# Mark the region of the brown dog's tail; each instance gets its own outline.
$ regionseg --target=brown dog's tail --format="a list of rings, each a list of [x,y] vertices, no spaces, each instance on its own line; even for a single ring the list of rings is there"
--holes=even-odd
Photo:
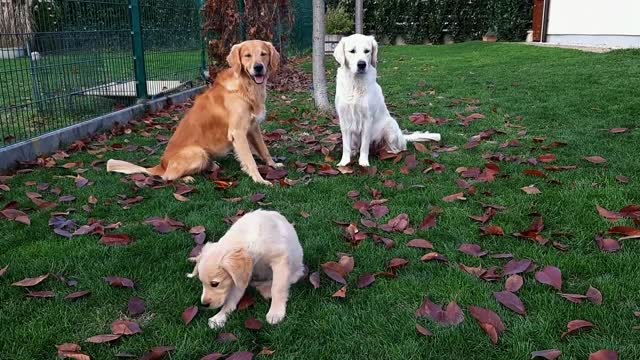
[[[160,166],[158,166],[151,168],[146,168],[127,162],[119,160],[111,159],[107,161],[106,168],[108,172],[114,172],[126,174],[132,174],[141,173],[149,175],[161,175],[162,173]]]

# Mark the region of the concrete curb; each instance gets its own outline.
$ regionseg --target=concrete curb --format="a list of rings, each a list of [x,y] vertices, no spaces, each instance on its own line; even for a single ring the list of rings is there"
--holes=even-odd
[[[0,149],[0,171],[10,170],[17,167],[19,161],[25,161],[32,160],[43,154],[52,153],[66,145],[71,144],[76,140],[88,137],[103,130],[110,129],[116,123],[124,124],[142,116],[147,112],[156,112],[171,104],[184,102],[206,90],[206,85],[198,87],[186,90],[175,94],[152,100],[82,122],[18,143]]]

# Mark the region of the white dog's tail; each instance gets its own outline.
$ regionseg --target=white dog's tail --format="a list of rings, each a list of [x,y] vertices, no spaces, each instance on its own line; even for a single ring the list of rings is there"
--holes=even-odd
[[[419,132],[415,132],[408,134],[404,134],[404,137],[406,141],[411,142],[430,141],[434,141],[438,142],[441,140],[441,136],[439,133]]]
[[[127,162],[119,160],[111,159],[107,161],[106,168],[108,172],[114,172],[126,174],[137,174],[135,173],[151,174],[149,169]]]

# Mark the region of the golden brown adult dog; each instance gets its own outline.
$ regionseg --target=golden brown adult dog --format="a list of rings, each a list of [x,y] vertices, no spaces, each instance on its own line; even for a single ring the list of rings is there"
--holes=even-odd
[[[273,161],[261,134],[260,123],[265,119],[266,81],[278,69],[280,56],[271,43],[257,40],[250,40],[233,46],[227,58],[230,68],[219,73],[213,86],[203,94],[197,97],[193,106],[179,124],[169,142],[159,165],[151,168],[146,168],[122,161],[112,159],[107,162],[107,171],[129,174],[138,173],[161,176],[165,180],[174,180],[198,173],[208,166],[210,159],[224,157],[232,148],[243,169],[255,182],[267,185],[273,185],[261,177],[251,151],[257,153],[264,162],[273,167],[283,166]]]

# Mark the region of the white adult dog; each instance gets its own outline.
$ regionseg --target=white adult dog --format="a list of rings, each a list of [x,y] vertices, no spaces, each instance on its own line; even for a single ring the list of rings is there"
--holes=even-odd
[[[188,277],[198,276],[203,286],[201,301],[204,306],[215,309],[221,307],[220,311],[209,319],[209,327],[216,329],[224,326],[230,313],[236,309],[238,303],[249,285],[256,287],[263,297],[272,299],[266,319],[269,324],[276,324],[284,319],[286,312],[286,307],[290,285],[298,281],[304,274],[303,251],[294,228],[284,216],[274,211],[256,210],[245,215],[234,224],[218,242],[206,244],[199,255],[195,258],[196,264],[192,272]]]
[[[375,37],[355,34],[341,39],[334,51],[334,57],[340,65],[337,71],[335,104],[340,123],[343,145],[342,159],[337,166],[346,166],[351,162],[351,151],[357,152],[359,147],[359,165],[369,167],[369,150],[371,145],[384,142],[391,152],[395,153],[406,150],[406,141],[440,141],[440,134],[425,132],[416,132],[409,134],[403,134],[397,122],[390,114],[386,106],[381,87],[376,83],[378,46]]]

